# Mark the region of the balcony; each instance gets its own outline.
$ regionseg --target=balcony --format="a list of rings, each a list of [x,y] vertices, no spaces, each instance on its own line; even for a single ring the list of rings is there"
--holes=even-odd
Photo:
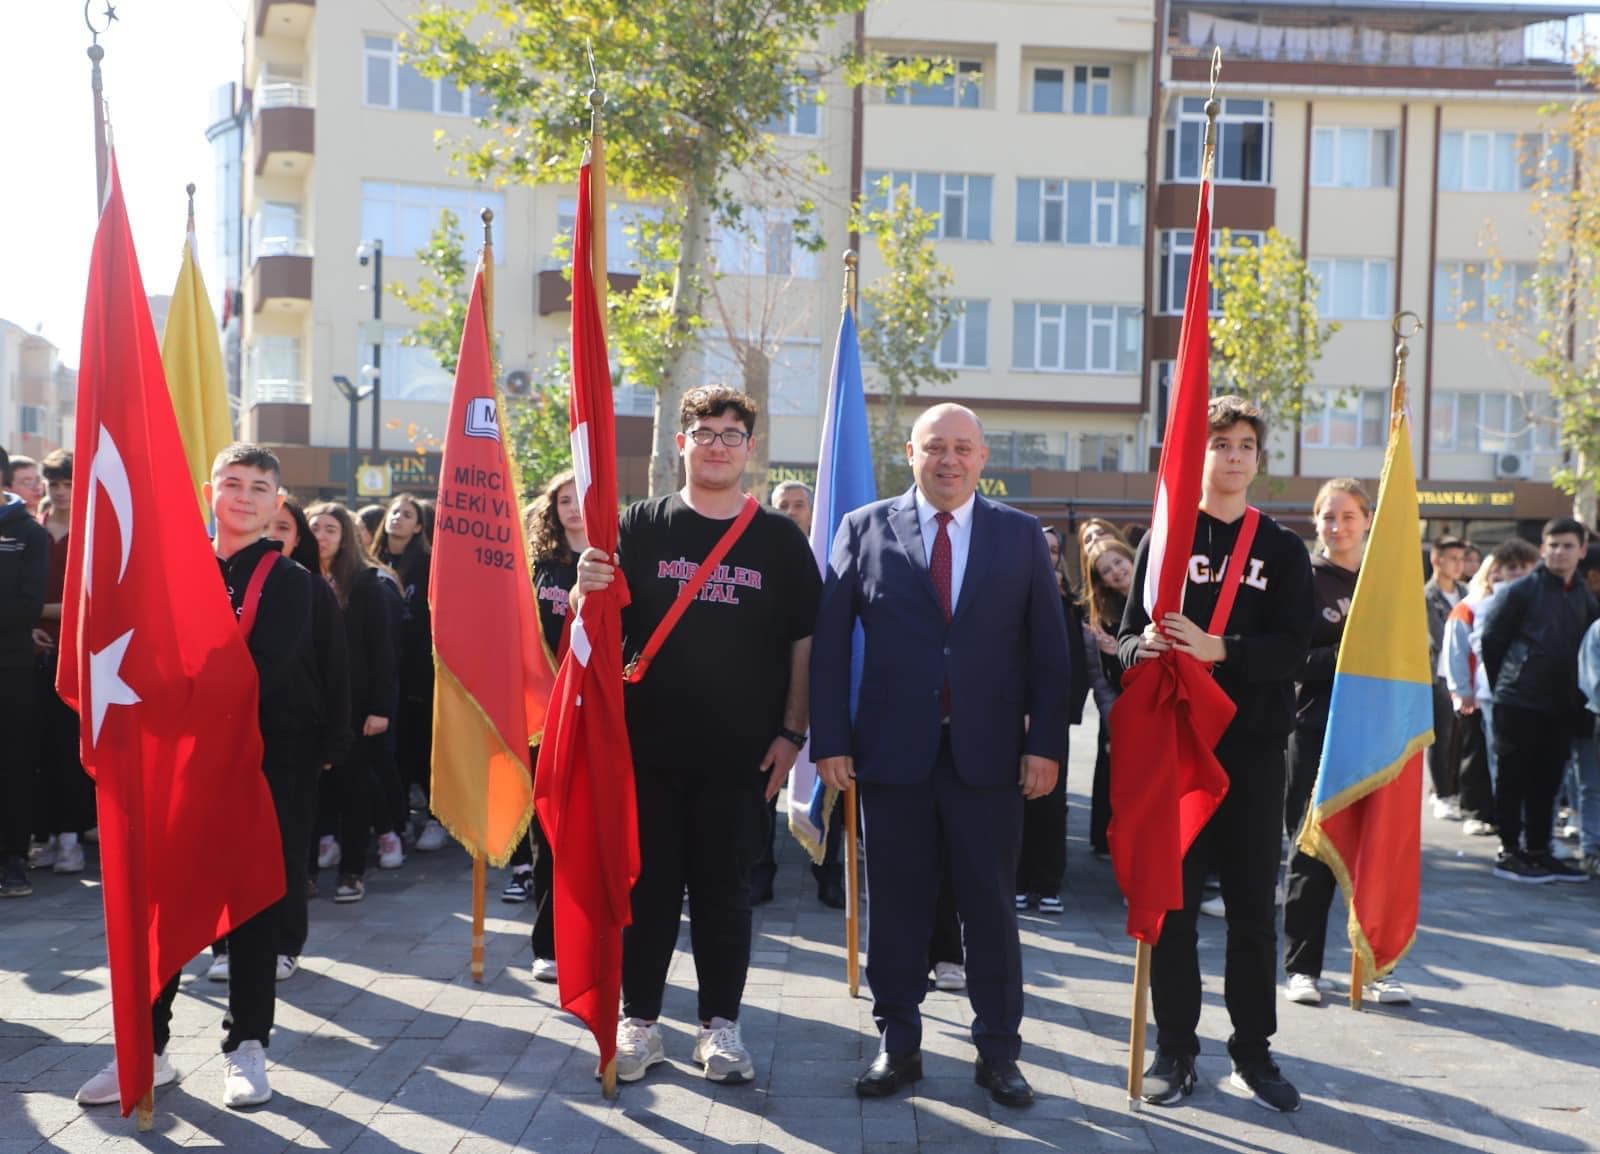
[[[540,270],[537,274],[536,289],[538,315],[542,317],[570,311],[570,283],[561,268]],[[638,275],[630,273],[609,272],[607,278],[610,291],[620,293],[629,292],[638,282]]]
[[[313,22],[315,5],[314,0],[256,0],[255,7],[256,36],[269,37],[303,42],[307,39]]]
[[[251,269],[254,310],[257,315],[269,309],[278,314],[302,314],[309,311],[312,295],[312,258],[307,252],[284,251],[259,253]],[[305,242],[293,242],[301,246]]]
[[[253,93],[256,116],[254,132],[255,144],[255,171],[257,175],[277,175],[300,176],[309,171],[314,153],[314,101],[311,87],[297,80],[262,77]]]

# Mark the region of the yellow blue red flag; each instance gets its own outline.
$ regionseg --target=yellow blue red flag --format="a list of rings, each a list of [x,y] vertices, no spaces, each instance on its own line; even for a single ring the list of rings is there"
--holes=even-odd
[[[1297,845],[1327,864],[1338,879],[1348,902],[1348,931],[1354,954],[1352,997],[1359,996],[1359,987],[1387,975],[1414,941],[1419,909],[1422,751],[1433,742],[1429,645],[1420,558],[1418,498],[1403,380],[1397,385],[1376,512],[1338,657],[1320,770]]]

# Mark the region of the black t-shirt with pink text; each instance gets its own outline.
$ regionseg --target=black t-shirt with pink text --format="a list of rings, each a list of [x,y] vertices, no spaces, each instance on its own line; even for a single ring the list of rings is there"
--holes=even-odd
[[[552,657],[558,661],[563,654],[562,642],[569,610],[569,595],[577,580],[576,557],[565,561],[551,560],[537,562],[533,569],[534,591],[542,637]]]
[[[822,583],[808,544],[796,525],[781,513],[761,508],[667,638],[642,681],[626,686],[625,706],[635,765],[640,770],[700,774],[754,773],[783,723],[792,644],[812,634]],[[619,554],[632,599],[622,616],[625,664],[643,648],[658,624],[732,522],[703,517],[675,494],[630,505],[621,517]]]

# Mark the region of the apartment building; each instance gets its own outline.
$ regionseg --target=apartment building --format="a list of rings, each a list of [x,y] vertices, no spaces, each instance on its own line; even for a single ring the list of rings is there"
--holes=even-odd
[[[57,347],[43,336],[0,318],[0,444],[11,454],[40,458],[53,449],[72,445],[76,390],[76,372],[61,365]]]
[[[991,445],[991,491],[1053,515],[1099,512],[1135,519],[1149,506],[1191,239],[1210,48],[1225,52],[1215,225],[1249,233],[1274,227],[1296,239],[1322,280],[1322,311],[1342,324],[1318,367],[1315,414],[1277,443],[1275,505],[1302,506],[1321,478],[1345,472],[1375,479],[1381,463],[1382,402],[1393,369],[1389,314],[1408,307],[1429,321],[1410,358],[1423,483],[1437,517],[1538,518],[1566,501],[1545,482],[1558,458],[1547,398],[1487,343],[1486,225],[1514,281],[1533,255],[1524,164],[1552,153],[1539,106],[1574,85],[1563,44],[1545,37],[1579,8],[1461,3],[1208,3],[1202,0],[874,0],[863,19],[866,45],[896,56],[951,58],[956,69],[943,83],[861,93],[859,116],[838,77],[819,77],[827,98],[769,126],[781,154],[823,159],[827,175],[803,178],[829,249],[813,256],[797,240],[793,189],[736,182],[750,229],[713,238],[718,290],[706,307],[703,374],[740,380],[745,349],[758,347],[770,364],[769,441],[775,476],[810,476],[828,375],[851,190],[888,180],[940,215],[936,243],[963,309],[937,352],[956,377],[924,398],[963,400],[983,414]],[[406,7],[378,1],[253,0],[243,68],[241,419],[246,434],[282,445],[291,482],[309,491],[342,492],[357,469],[375,490],[433,487],[450,381],[426,352],[402,344],[413,322],[389,294],[372,292],[381,248],[382,282],[417,280],[416,253],[449,207],[475,250],[480,207],[495,210],[497,315],[508,395],[522,395],[568,332],[567,286],[552,248],[576,212],[571,187],[489,189],[458,177],[434,134],[469,135],[483,97],[418,75],[398,55]],[[644,492],[653,396],[625,385],[616,393],[624,493]],[[655,206],[612,204],[608,251],[616,284],[633,272],[627,220]],[[379,384],[377,434],[370,400],[360,404],[358,453],[348,454],[349,407],[334,377]],[[863,284],[883,271],[869,245],[860,265]],[[855,34],[841,25],[825,49]]]

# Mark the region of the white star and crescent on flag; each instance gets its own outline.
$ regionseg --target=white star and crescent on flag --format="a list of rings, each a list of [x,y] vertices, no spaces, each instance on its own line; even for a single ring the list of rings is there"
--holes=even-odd
[[[89,502],[85,517],[84,584],[86,595],[92,595],[96,530],[94,510],[96,484],[105,491],[117,526],[121,548],[118,581],[126,574],[134,532],[131,486],[122,456],[108,429],[101,425],[99,443],[90,467]],[[135,632],[130,629],[98,652],[90,650],[91,745],[96,744],[108,708],[112,705],[130,706],[141,702],[138,693],[121,678],[121,667]]]

